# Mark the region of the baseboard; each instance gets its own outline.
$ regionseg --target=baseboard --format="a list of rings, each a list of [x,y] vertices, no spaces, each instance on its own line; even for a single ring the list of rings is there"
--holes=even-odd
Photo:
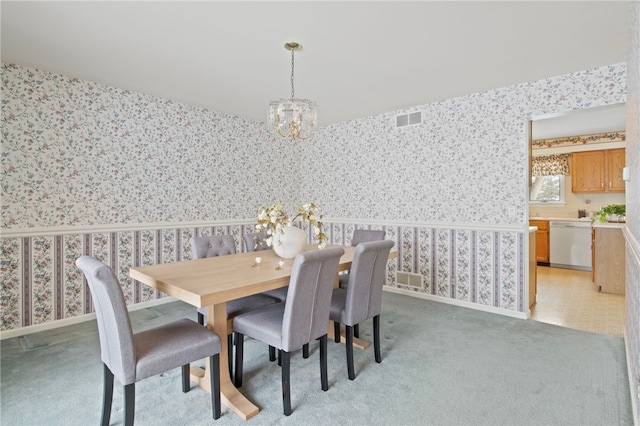
[[[517,312],[490,306],[482,305],[475,303],[442,297],[440,296],[422,293],[384,285],[383,290],[386,291],[424,299],[448,304],[472,309],[521,319],[527,319],[527,313],[521,312]]]
[[[87,321],[94,320],[96,316],[95,312],[74,317],[66,318],[35,325],[27,326],[16,329],[8,330],[0,332],[0,341],[6,339],[58,328],[67,326]],[[167,296],[159,299],[152,300],[147,302],[143,302],[128,306],[128,311],[130,312],[177,301],[174,297]]]

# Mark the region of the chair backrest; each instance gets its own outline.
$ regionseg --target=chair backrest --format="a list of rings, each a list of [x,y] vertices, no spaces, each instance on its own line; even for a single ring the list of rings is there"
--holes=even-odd
[[[270,249],[264,241],[266,235],[262,232],[257,232],[253,233],[243,234],[243,239],[245,244],[245,248],[247,252],[251,252],[256,251]]]
[[[88,283],[95,309],[99,334],[101,353],[101,359],[122,385],[127,385],[136,381],[135,350],[131,325],[123,293],[118,280],[113,271],[109,266],[90,256],[82,256],[76,260],[76,265],[84,274]]]
[[[380,314],[381,310],[381,301],[383,285],[386,281],[386,267],[389,253],[394,244],[392,240],[384,240],[361,243],[357,245],[350,271],[345,304],[345,324],[354,325]]]
[[[352,246],[356,246],[361,243],[366,242],[385,240],[384,239],[387,233],[383,230],[374,230],[356,229],[354,231],[351,243]]]
[[[232,254],[236,254],[236,248],[235,241],[232,235],[212,235],[214,236],[190,237],[190,242],[192,253],[192,258],[197,259]]]
[[[296,255],[294,262],[285,304],[282,334],[282,350],[291,351],[299,349],[305,344],[326,334],[329,320],[331,297],[340,257],[345,253],[341,246],[303,252]]]

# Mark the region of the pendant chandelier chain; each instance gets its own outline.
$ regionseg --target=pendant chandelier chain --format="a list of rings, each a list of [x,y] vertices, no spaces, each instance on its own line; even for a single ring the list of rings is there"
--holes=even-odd
[[[291,98],[293,99],[295,98],[294,93],[294,50],[296,49],[291,49]]]

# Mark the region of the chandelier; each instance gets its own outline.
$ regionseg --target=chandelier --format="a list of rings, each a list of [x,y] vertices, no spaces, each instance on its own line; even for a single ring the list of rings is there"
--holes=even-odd
[[[280,99],[276,101],[271,101],[269,105],[268,118],[267,124],[270,130],[273,130],[276,136],[283,139],[291,138],[294,139],[307,139],[311,136],[313,131],[317,124],[317,103],[306,99],[299,99],[295,98],[294,87],[294,52],[301,49],[301,44],[294,42],[289,42],[284,45],[285,49],[291,51],[291,98],[287,99]]]

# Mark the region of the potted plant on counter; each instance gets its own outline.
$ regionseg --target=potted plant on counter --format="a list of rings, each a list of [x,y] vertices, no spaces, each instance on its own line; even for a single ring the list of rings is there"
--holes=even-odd
[[[626,205],[622,204],[611,204],[601,208],[601,210],[595,212],[595,217],[599,219],[600,222],[606,222],[604,221],[613,222],[625,222],[626,216]]]

